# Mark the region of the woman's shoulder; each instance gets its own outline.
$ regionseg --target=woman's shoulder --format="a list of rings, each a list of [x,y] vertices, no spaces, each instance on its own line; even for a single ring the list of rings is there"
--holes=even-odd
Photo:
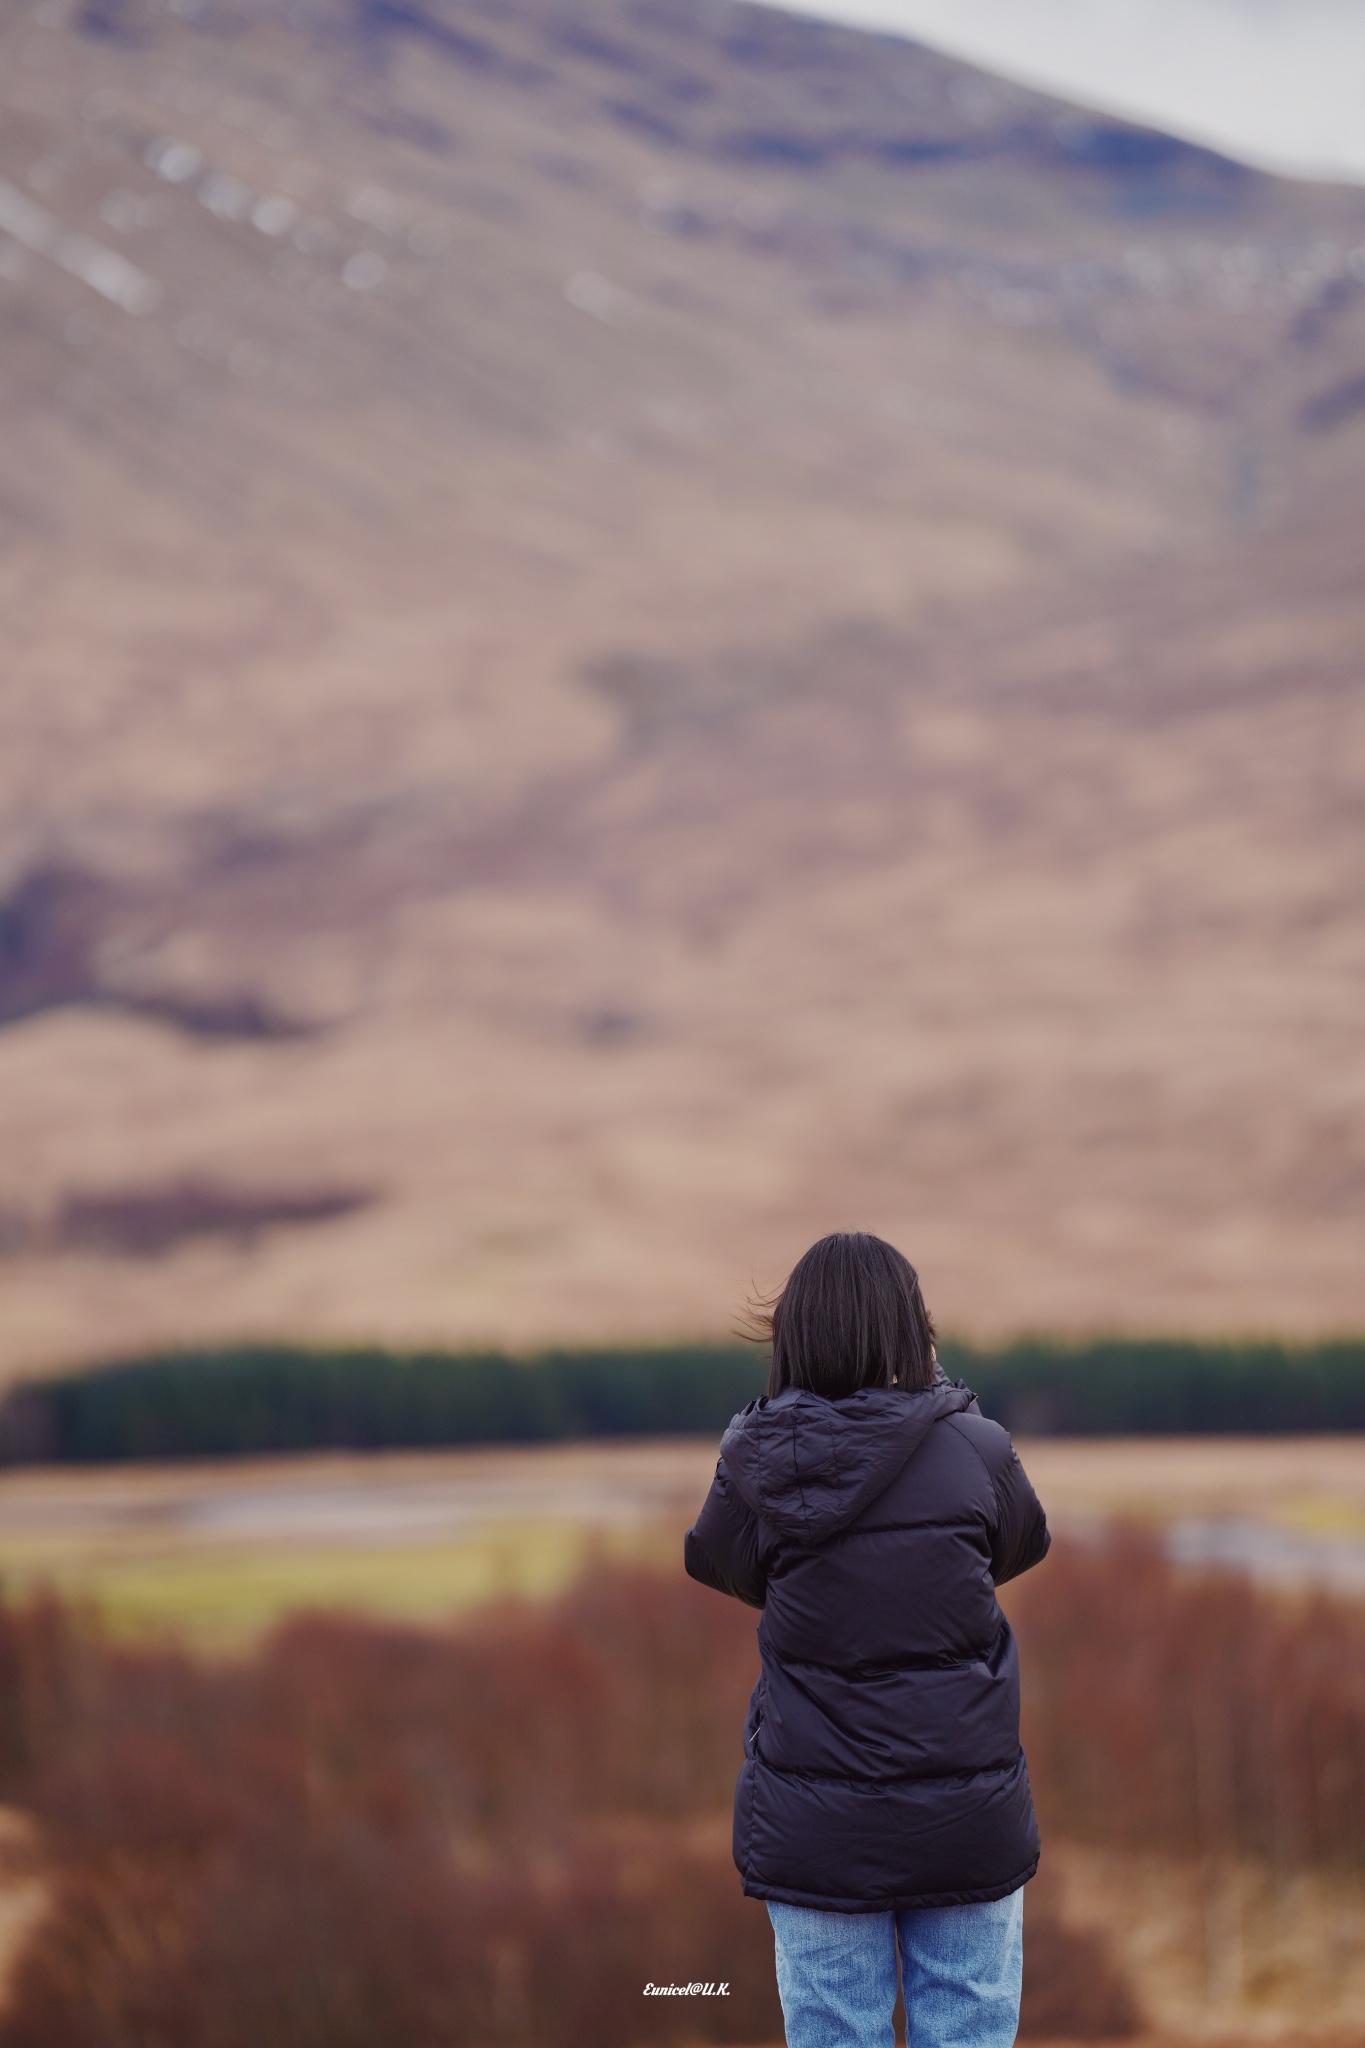
[[[1000,1424],[974,1408],[943,1417],[939,1427],[950,1429],[960,1440],[965,1440],[986,1466],[993,1480],[1002,1475],[1015,1459],[1014,1445],[1008,1431]]]

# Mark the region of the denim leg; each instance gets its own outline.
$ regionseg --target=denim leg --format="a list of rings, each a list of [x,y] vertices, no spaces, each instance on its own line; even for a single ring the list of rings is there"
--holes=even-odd
[[[1023,1888],[999,1901],[955,1907],[903,1911],[896,1915],[909,2048],[1012,2048],[1018,2028],[1022,1967]]]
[[[896,1928],[892,1912],[860,1914],[829,1912],[770,1902],[768,1908],[774,1931],[778,1987],[783,2011],[787,2048],[893,2048],[893,2014],[897,1989]]]

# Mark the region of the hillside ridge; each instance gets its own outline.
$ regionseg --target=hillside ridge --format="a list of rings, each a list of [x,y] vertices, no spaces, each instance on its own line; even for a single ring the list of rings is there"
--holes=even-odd
[[[1360,1325],[1365,1116],[1358,1085],[1361,917],[1365,193],[1271,178],[1179,141],[1017,88],[917,46],[718,0],[246,4],[44,0],[0,15],[0,367],[9,431],[0,450],[0,562],[10,683],[0,713],[0,1367],[11,1373],[160,1344],[255,1337],[515,1345],[727,1330],[736,1305],[828,1226],[881,1227],[919,1259],[937,1314],[983,1341],[1027,1327],[1331,1332]],[[147,1234],[69,1224],[88,1215],[157,1218]]]

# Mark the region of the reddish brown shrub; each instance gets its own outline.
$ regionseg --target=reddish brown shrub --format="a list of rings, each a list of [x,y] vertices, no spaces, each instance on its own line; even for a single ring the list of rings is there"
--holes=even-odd
[[[1009,1604],[1020,1638],[1024,1688],[1024,1739],[1043,1823],[1080,1839],[1206,1854],[1247,1853],[1284,1867],[1313,1863],[1365,1868],[1365,1607],[1322,1597],[1293,1601],[1266,1595],[1233,1574],[1178,1574],[1150,1542],[1130,1535],[1098,1548],[1057,1545],[1044,1567],[1011,1590]]]
[[[248,1664],[213,1669],[174,1655],[110,1650],[54,1608],[0,1615],[0,1741],[7,1729],[8,1787],[44,1819],[59,1871],[55,1908],[22,1960],[0,2042],[18,2048],[211,2048],[248,2039],[264,2048],[526,2044],[544,2048],[773,2038],[780,2030],[766,1912],[743,1899],[725,1847],[695,1848],[682,1824],[728,1800],[754,1662],[754,1617],[652,1574],[598,1572],[556,1607],[503,1606],[449,1635],[315,1615],[290,1622]],[[646,1979],[729,1981],[729,1996],[704,2001],[642,1998]]]
[[[1117,2040],[1130,2037],[1140,2030],[1141,2014],[1133,1992],[1116,1967],[1107,1941],[1100,1932],[1067,1926],[1045,1865],[1026,1891],[1023,1992],[1020,2016],[1020,2035],[1026,2038],[1077,2041]]]
[[[409,1831],[387,1836],[354,1819],[322,1824],[262,1823],[210,1856],[190,1881],[159,1882],[138,1859],[69,1873],[53,1914],[22,1960],[0,2039],[10,2048],[277,2048],[494,2048],[570,2048],[777,2039],[781,2033],[766,1912],[740,1896],[728,1855],[690,1851],[674,1831],[656,1830],[631,1842],[591,1841],[539,1868],[511,1860],[464,1868],[438,1836]],[[729,1984],[729,1996],[683,2000],[642,1997],[645,1983],[704,1979]]]
[[[237,1666],[205,1666],[170,1652],[115,1650],[54,1605],[0,1610],[0,1792],[36,1813],[50,1849],[55,1904],[22,1958],[0,2048],[390,2048],[642,2048],[650,2042],[775,2040],[780,2033],[766,1913],[742,1898],[723,1838],[746,1698],[756,1667],[755,1616],[678,1578],[601,1568],[550,1606],[502,1605],[447,1633],[320,1616],[297,1618]],[[1353,1860],[1359,1853],[1365,1726],[1365,1614],[1350,1603],[1285,1605],[1229,1580],[1183,1580],[1149,1547],[1129,1542],[1089,1551],[1063,1546],[1010,1596],[1023,1648],[1028,1743],[1045,1831],[1178,1850],[1260,1849],[1285,1861]],[[1029,1894],[1025,2032],[1099,2039],[1132,2030],[1135,2010],[1100,1941],[1061,1924],[1043,1879]],[[642,1999],[648,1980],[730,1982],[728,1999]]]

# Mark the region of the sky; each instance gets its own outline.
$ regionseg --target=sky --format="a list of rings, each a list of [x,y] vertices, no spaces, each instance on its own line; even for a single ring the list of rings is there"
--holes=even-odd
[[[1273,171],[1365,181],[1365,0],[783,0],[790,11],[906,34],[1025,83],[1198,140]]]

